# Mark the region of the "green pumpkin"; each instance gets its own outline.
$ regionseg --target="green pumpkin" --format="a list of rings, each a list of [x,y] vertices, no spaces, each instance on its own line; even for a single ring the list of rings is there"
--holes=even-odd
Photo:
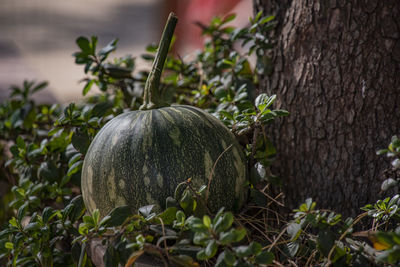
[[[118,116],[106,124],[95,137],[86,154],[82,171],[82,194],[87,209],[91,212],[98,208],[102,217],[117,206],[128,205],[134,210],[146,205],[153,204],[160,208],[165,208],[165,199],[169,196],[173,196],[176,186],[190,178],[194,187],[198,188],[202,185],[209,185],[208,204],[211,211],[215,212],[222,207],[229,209],[237,209],[243,204],[247,197],[247,191],[245,185],[247,178],[247,166],[242,150],[232,133],[216,118],[202,110],[194,107],[182,105],[167,107],[160,100],[156,94],[161,73],[170,42],[170,38],[165,41],[165,35],[172,35],[176,20],[173,24],[171,34],[171,17],[170,15],[154,64],[145,88],[144,103],[142,110],[125,113]]]

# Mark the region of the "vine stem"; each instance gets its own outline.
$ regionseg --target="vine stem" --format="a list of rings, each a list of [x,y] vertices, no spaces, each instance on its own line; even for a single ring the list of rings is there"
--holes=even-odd
[[[86,255],[86,249],[87,243],[85,242],[83,242],[81,248],[80,256],[79,258],[78,267],[82,267],[84,263],[85,253]]]
[[[331,266],[332,264],[331,259],[335,250],[335,249],[337,246],[337,242],[340,242],[349,232],[354,226],[356,224],[363,218],[367,216],[368,216],[368,211],[357,216],[353,223],[352,223],[334,244],[330,250],[328,256],[327,260],[328,260],[326,267],[327,266]]]
[[[140,110],[146,110],[158,108],[169,105],[162,101],[159,87],[160,85],[160,80],[162,72],[167,56],[177,22],[178,20],[176,15],[172,12],[171,12],[166,23],[159,45],[159,47],[156,55],[150,72],[145,85],[143,100],[143,104],[140,108]]]

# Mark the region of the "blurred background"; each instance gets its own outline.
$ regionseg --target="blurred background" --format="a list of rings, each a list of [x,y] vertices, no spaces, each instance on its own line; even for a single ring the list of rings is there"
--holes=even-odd
[[[176,31],[177,39],[175,51],[182,56],[191,53],[202,46],[201,29],[193,23],[200,22],[206,25],[213,16],[237,13],[237,18],[231,23],[236,26],[242,26],[249,22],[248,18],[252,15],[252,0],[70,0],[66,1],[54,0],[0,0],[0,102],[9,97],[9,86],[14,85],[21,85],[25,79],[40,81],[45,80],[49,81],[49,88],[38,93],[36,97],[38,101],[66,103],[72,101],[79,101],[84,83],[79,85],[79,80],[84,77],[83,67],[75,65],[72,54],[78,50],[75,41],[77,37],[97,35],[99,39],[98,47],[102,47],[115,38],[119,39],[117,51],[110,56],[112,58],[129,54],[137,56],[143,53],[147,44],[158,42],[168,13],[172,10],[180,17]],[[137,65],[139,70],[148,67],[138,60]]]

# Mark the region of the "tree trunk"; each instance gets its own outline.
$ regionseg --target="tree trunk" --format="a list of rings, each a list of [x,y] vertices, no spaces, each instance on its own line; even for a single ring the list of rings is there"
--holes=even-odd
[[[376,150],[386,147],[390,141],[391,136],[400,133],[400,0],[368,0],[358,1],[330,0],[287,1],[271,0],[253,0],[255,11],[263,10],[267,13],[277,14],[278,26],[276,30],[277,45],[273,57],[275,68],[271,76],[263,78],[261,90],[270,94],[277,94],[278,107],[290,111],[291,115],[274,125],[270,135],[278,150],[277,171],[284,181],[287,204],[291,207],[295,207],[307,197],[312,197],[321,208],[331,208],[341,212],[345,215],[353,215],[360,212],[360,207],[377,199],[380,188],[382,171],[389,166],[382,158],[376,155]]]

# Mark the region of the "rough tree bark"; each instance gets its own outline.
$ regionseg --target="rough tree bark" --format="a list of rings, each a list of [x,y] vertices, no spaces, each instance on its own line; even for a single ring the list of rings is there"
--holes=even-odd
[[[389,165],[374,153],[377,149],[386,147],[392,135],[400,133],[400,1],[396,0],[347,0],[298,0],[253,0],[255,11],[263,10],[267,13],[276,14],[279,23],[275,33],[278,43],[272,56],[275,67],[273,74],[262,81],[262,91],[277,94],[278,106],[291,112],[290,116],[277,123],[271,131],[272,136],[279,153],[276,169],[284,181],[287,203],[292,207],[296,206],[307,197],[311,197],[318,202],[319,207],[332,208],[347,215],[353,215],[360,212],[359,207],[375,200],[380,189],[380,174]]]

